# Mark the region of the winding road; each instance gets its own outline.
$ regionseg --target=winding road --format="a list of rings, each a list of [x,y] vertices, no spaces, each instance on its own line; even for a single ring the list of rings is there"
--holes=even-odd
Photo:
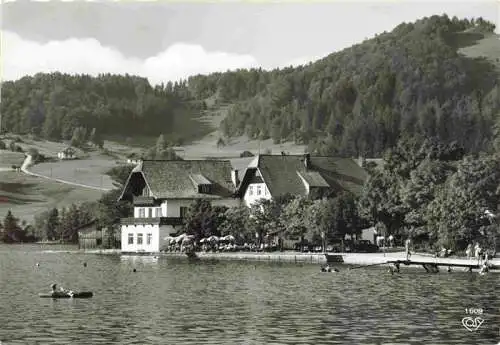
[[[27,168],[31,165],[32,161],[32,156],[27,154],[25,159],[20,169],[23,173],[33,176],[43,178],[54,181],[69,185],[71,185],[85,188],[103,191],[110,191],[111,189],[87,185],[68,181],[56,178],[54,178],[42,175],[28,171]]]

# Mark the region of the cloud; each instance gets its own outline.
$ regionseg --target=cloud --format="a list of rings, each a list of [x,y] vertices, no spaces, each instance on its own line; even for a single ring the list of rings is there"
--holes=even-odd
[[[258,61],[252,56],[236,54],[225,52],[207,51],[201,46],[192,44],[178,43],[172,45],[166,50],[154,56],[144,59],[126,57],[115,48],[103,46],[95,39],[70,39],[62,41],[52,41],[45,43],[40,43],[27,40],[16,34],[8,31],[2,31],[1,59],[2,67],[1,75],[3,80],[15,80],[27,75],[31,75],[41,72],[52,72],[59,71],[63,73],[96,75],[102,73],[125,74],[138,75],[148,78],[151,84],[177,80],[193,75],[244,68],[259,67]]]

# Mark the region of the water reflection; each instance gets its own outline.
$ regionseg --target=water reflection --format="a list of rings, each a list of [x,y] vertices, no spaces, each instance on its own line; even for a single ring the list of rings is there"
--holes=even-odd
[[[68,253],[41,253],[39,249],[21,246],[10,247],[0,246],[0,340],[5,344],[219,344],[448,344],[496,344],[498,331],[493,327],[499,324],[498,273],[481,277],[476,274],[460,273],[427,274],[419,270],[406,271],[392,276],[381,268],[349,270],[341,266],[338,274],[320,273],[318,266],[278,264],[226,262],[192,263],[160,257],[133,256],[75,255]],[[55,300],[38,298],[36,293],[47,292],[52,281],[77,290],[89,290],[95,293],[94,298],[86,300]],[[474,333],[467,331],[461,324],[465,307],[478,306],[485,308],[484,326]]]
[[[125,262],[131,264],[149,264],[158,263],[158,259],[160,259],[156,256],[145,256],[124,255],[120,256],[120,261]]]

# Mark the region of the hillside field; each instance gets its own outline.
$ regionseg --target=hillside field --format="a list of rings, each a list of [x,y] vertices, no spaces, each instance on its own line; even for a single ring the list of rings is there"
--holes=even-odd
[[[0,170],[9,169],[11,169],[12,165],[20,166],[23,163],[25,156],[23,153],[7,151],[8,150],[0,150]]]
[[[56,182],[40,178],[29,176],[19,172],[0,172],[0,218],[3,220],[9,208],[18,219],[32,222],[35,214],[46,210],[53,207],[67,207],[72,203],[79,203],[99,199],[103,192],[95,190],[71,186]]]

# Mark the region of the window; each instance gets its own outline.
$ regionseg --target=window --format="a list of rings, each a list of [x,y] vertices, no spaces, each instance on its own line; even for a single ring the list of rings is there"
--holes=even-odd
[[[262,193],[262,188],[259,184],[259,186],[257,186],[257,194],[259,197]]]
[[[148,218],[152,218],[153,214],[153,209],[152,208],[148,208]]]
[[[264,191],[266,196],[268,196],[269,195],[268,190],[266,186],[264,186]]]
[[[253,187],[251,184],[249,187],[249,196],[252,196],[253,194]]]
[[[134,237],[133,233],[129,233],[128,236],[128,243],[129,245],[134,244]]]
[[[198,188],[199,193],[208,194],[210,194],[211,190],[210,185],[206,184],[201,184],[203,185],[199,185]]]
[[[145,218],[145,209],[143,208],[139,208],[139,218]]]
[[[162,217],[162,209],[161,207],[157,207],[156,209],[155,207],[155,217],[160,218],[158,217]]]
[[[137,245],[142,245],[143,243],[143,234],[141,233],[139,234],[137,234]]]
[[[152,239],[152,235],[153,234],[149,233],[147,235],[146,243],[147,245],[151,245]]]
[[[180,216],[181,218],[185,218],[186,215],[188,210],[188,207],[180,207]]]

